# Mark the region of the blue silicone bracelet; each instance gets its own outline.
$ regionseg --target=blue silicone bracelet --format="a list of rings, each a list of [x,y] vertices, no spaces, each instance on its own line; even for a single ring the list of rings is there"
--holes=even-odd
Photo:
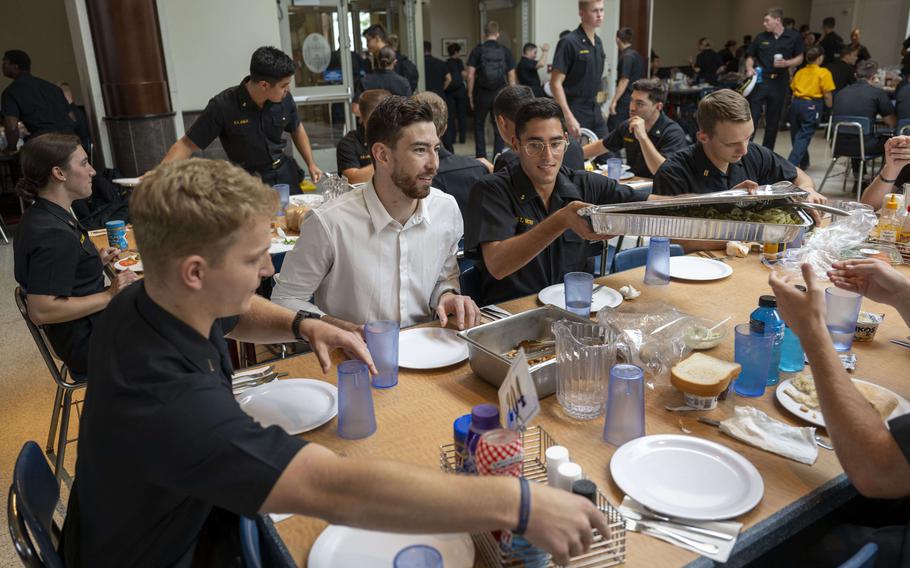
[[[521,535],[527,530],[530,512],[530,492],[529,483],[527,479],[523,477],[519,478],[520,484],[520,496],[519,521],[515,533]]]

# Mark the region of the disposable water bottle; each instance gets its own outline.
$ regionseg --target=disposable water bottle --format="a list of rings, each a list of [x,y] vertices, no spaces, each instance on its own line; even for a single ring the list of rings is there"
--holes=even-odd
[[[783,342],[781,348],[781,358],[779,366],[779,371],[787,373],[793,373],[802,371],[805,366],[805,354],[798,337],[788,325],[785,329]]]
[[[762,74],[763,72],[762,67],[756,67],[755,69],[755,73],[757,77],[756,84],[762,83],[763,81]]]
[[[771,361],[767,385],[776,385],[779,381],[779,369],[781,358],[781,350],[784,337],[785,324],[778,312],[776,297],[772,295],[762,295],[759,300],[759,306],[750,316],[750,331],[755,334],[771,334],[775,336],[770,355]]]

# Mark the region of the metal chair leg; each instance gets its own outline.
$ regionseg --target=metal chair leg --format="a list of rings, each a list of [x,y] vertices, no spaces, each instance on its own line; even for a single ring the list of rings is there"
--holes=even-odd
[[[865,162],[863,159],[860,163],[859,172],[859,177],[856,184],[857,188],[857,201],[860,201],[861,195],[863,188]]]
[[[64,461],[67,439],[72,398],[72,390],[67,390],[64,395],[63,400],[62,415],[59,434],[57,452],[55,463],[55,476],[59,481],[64,470]]]
[[[47,444],[45,452],[49,455],[54,452],[54,441],[57,431],[57,427],[60,415],[61,403],[63,398],[64,390],[62,387],[58,386],[56,392],[54,406],[52,413]]]
[[[820,194],[825,183],[838,159],[837,157],[833,157],[831,162],[825,173],[821,182],[817,190]]]

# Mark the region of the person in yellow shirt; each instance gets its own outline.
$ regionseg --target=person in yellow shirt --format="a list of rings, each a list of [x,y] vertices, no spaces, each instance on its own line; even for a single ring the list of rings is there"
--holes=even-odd
[[[787,161],[804,170],[809,167],[809,146],[818,126],[822,101],[827,108],[832,107],[835,85],[832,74],[827,68],[821,67],[825,56],[821,47],[813,46],[806,51],[807,64],[794,75],[791,81],[792,99],[789,112],[789,118],[792,149]]]

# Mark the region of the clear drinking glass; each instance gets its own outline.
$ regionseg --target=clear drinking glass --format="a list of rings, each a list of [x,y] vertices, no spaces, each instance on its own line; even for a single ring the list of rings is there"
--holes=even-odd
[[[646,270],[644,278],[644,283],[650,285],[667,285],[670,281],[670,257],[669,238],[665,237],[651,237],[649,243]]]
[[[618,364],[610,370],[609,388],[603,437],[604,441],[616,446],[620,446],[631,440],[645,435],[644,402],[644,375],[642,369],[634,365]]]
[[[378,372],[372,379],[372,385],[377,388],[388,388],[397,385],[398,381],[399,337],[400,329],[398,321],[386,320],[367,322],[364,329],[365,340]]]
[[[585,317],[589,317],[591,312],[593,281],[593,275],[585,272],[571,272],[564,275],[564,283],[565,305],[567,310],[575,314]]]
[[[607,160],[607,177],[619,181],[621,177],[622,169],[622,160],[618,158],[611,158]]]
[[[358,439],[368,437],[376,431],[376,422],[373,403],[369,369],[365,362],[357,360],[347,360],[338,365],[338,414],[337,427],[339,436],[348,439]]]
[[[834,287],[828,287],[826,291],[826,324],[837,352],[849,351],[852,346],[856,325],[860,310],[862,301],[861,295]]]
[[[552,328],[556,341],[557,379],[557,398],[561,406],[569,416],[583,420],[593,419],[603,414],[606,398],[610,370],[616,361],[617,339],[610,329],[599,325],[579,323],[562,320],[553,323]]]

